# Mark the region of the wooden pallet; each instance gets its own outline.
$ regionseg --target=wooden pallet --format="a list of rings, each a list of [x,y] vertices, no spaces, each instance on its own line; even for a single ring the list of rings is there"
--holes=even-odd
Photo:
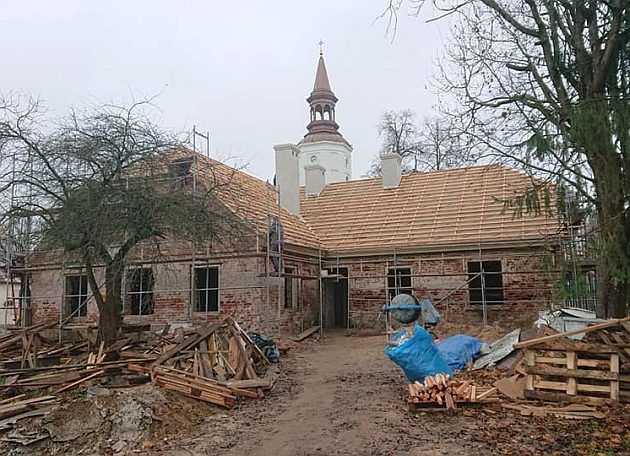
[[[630,400],[630,376],[620,373],[620,350],[618,346],[575,341],[568,339],[557,339],[544,341],[525,349],[525,359],[526,385],[524,394],[526,398],[533,399],[590,403],[599,403]]]
[[[586,339],[591,342],[602,343],[619,348],[620,354],[620,360],[622,364],[626,363],[630,363],[630,321],[625,321],[621,320],[617,325],[607,328],[592,332],[587,334]]]

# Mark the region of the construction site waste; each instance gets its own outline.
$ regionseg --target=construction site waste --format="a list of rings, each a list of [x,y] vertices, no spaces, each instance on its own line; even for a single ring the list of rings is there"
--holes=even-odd
[[[258,333],[254,332],[248,332],[249,336],[256,345],[264,354],[270,362],[275,363],[279,362],[280,354],[276,345],[271,336]]]
[[[482,341],[474,337],[462,334],[457,334],[441,341],[437,345],[437,349],[442,357],[453,370],[461,370],[467,365],[469,361],[478,357],[483,344]]]
[[[408,338],[397,345],[389,344],[385,349],[385,354],[402,369],[405,375],[410,382],[418,381],[423,383],[425,376],[429,375],[444,374],[452,375],[452,370],[440,354],[429,333],[416,323],[414,329],[414,333],[410,336],[407,331],[403,330],[396,333],[393,337],[394,344],[407,336]]]

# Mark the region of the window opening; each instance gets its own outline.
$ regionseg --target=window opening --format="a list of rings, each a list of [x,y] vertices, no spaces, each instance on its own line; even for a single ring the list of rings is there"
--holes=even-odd
[[[396,268],[388,268],[387,285],[388,296],[390,300],[398,294],[413,294],[411,267],[398,267]]]
[[[137,268],[131,271],[131,276],[129,293],[131,302],[131,314],[136,315],[144,315],[154,313],[154,299],[153,295],[154,279],[152,268]]]
[[[194,307],[196,312],[219,312],[219,266],[210,266],[208,267],[198,267],[194,269],[195,279],[195,302]]]
[[[87,316],[87,275],[70,275],[65,277],[65,307],[68,316],[77,317],[83,317]]]
[[[483,303],[482,284],[485,284],[484,291],[487,304],[501,304],[504,302],[502,277],[502,268],[501,261],[468,261],[468,268],[469,290],[469,299],[470,303],[475,305]],[[481,276],[473,277],[480,272],[483,266],[483,283]]]

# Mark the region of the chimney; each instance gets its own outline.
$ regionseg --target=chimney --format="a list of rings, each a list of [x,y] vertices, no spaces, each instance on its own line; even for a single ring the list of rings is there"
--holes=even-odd
[[[402,162],[400,155],[393,153],[389,153],[381,155],[381,160],[382,180],[384,188],[398,188],[402,174],[401,162]]]
[[[276,184],[278,191],[280,205],[292,214],[299,215],[300,209],[299,186],[299,150],[292,144],[282,144],[274,146],[275,154],[276,180]]]
[[[318,164],[304,165],[305,178],[305,182],[306,192],[307,196],[318,196],[324,188],[325,184],[325,168]]]

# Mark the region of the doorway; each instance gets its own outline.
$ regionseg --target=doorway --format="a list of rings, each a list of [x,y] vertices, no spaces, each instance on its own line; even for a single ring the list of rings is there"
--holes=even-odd
[[[324,294],[324,306],[325,314],[324,319],[326,328],[346,328],[348,323],[348,268],[327,268],[328,276],[323,278]]]

